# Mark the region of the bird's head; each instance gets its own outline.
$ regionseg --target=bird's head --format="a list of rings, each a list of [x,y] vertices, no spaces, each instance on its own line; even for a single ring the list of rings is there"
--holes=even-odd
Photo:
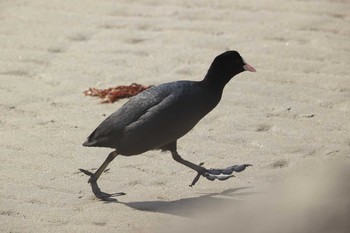
[[[224,84],[224,85],[234,76],[244,71],[256,72],[255,68],[247,63],[245,61],[240,55],[237,51],[227,51],[217,56],[212,63],[208,71],[208,73],[205,79],[205,80],[210,81],[210,83]]]

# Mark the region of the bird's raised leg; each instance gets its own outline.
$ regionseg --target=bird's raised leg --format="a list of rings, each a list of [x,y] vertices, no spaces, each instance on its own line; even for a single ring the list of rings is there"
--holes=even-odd
[[[197,165],[185,160],[178,154],[176,150],[171,150],[171,153],[174,160],[194,170],[198,173],[192,182],[190,186],[191,187],[196,184],[196,183],[199,179],[201,175],[212,181],[217,179],[220,180],[226,180],[232,177],[234,177],[233,172],[239,172],[244,171],[246,167],[253,166],[250,164],[235,165],[222,169],[207,169],[201,166],[205,163],[202,163],[198,165]]]
[[[189,161],[185,160],[180,156],[176,150],[175,151],[171,151],[172,156],[174,160],[194,170],[198,172],[199,174],[204,176],[207,171],[205,168],[200,165],[197,165]]]
[[[97,184],[97,180],[98,180],[102,173],[107,167],[110,162],[118,155],[116,151],[113,152],[111,152],[103,163],[98,169],[95,173],[93,173],[89,171],[82,169],[78,169],[82,172],[90,177],[88,181],[89,182],[92,188],[92,190],[96,197],[102,200],[107,200],[111,197],[121,196],[126,194],[122,192],[109,194],[101,191]]]

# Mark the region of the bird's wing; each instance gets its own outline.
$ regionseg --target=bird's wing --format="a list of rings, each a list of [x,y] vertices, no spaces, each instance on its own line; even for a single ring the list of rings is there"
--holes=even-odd
[[[115,147],[114,144],[117,139],[124,133],[126,127],[139,119],[151,108],[157,105],[161,102],[170,94],[166,90],[168,89],[163,89],[157,88],[160,86],[148,89],[133,97],[127,102],[119,109],[104,120],[91,134],[88,138],[82,145],[86,146]]]
[[[205,114],[197,111],[197,108],[195,98],[188,98],[187,94],[183,92],[179,95],[178,92],[174,91],[157,104],[151,107],[136,120],[125,127],[119,146],[129,153],[132,154],[136,154],[144,152],[151,149],[158,149],[164,145],[175,141],[184,135],[192,129]]]

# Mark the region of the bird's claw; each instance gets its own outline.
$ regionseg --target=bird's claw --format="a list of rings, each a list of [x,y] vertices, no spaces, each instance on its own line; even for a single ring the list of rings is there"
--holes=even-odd
[[[90,176],[88,183],[90,183],[92,190],[95,196],[99,199],[106,201],[111,200],[110,198],[120,196],[125,195],[127,194],[123,192],[113,193],[109,194],[111,193],[102,192],[99,187],[98,188],[97,182],[94,175],[96,175],[95,174],[89,171],[83,169],[79,169],[81,172],[89,176]]]
[[[94,174],[94,173],[91,172],[87,170],[83,169],[79,169],[80,171],[81,172],[91,177],[90,178],[88,181],[89,184],[91,180]]]
[[[217,179],[221,181],[226,180],[232,177],[236,177],[231,173],[236,172],[240,172],[244,170],[245,170],[246,167],[253,166],[250,164],[244,164],[240,165],[236,165],[232,166],[222,169],[209,169],[208,171],[206,168],[204,173],[198,172],[198,173],[192,182],[190,186],[190,187],[194,186],[201,176],[203,176],[207,178],[208,180],[213,181]],[[203,165],[203,163],[199,165]]]
[[[91,181],[89,180],[90,185],[91,183],[92,190],[96,197],[101,200],[107,201],[111,200],[115,200],[116,199],[111,199],[111,197],[116,197],[124,195],[126,195],[127,194],[123,192],[113,193],[109,194],[111,193],[102,192],[98,186],[96,181]]]

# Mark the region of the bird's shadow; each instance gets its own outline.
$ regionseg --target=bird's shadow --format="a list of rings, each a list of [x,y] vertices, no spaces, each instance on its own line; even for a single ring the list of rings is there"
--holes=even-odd
[[[216,193],[202,194],[198,197],[184,198],[176,200],[170,201],[151,201],[129,202],[123,202],[115,200],[114,203],[119,203],[134,209],[141,211],[153,212],[162,213],[180,216],[185,217],[189,217],[194,215],[199,212],[204,211],[215,208],[223,207],[230,203],[239,202],[241,201],[235,197],[251,195],[257,192],[241,192],[237,193],[238,191],[248,189],[253,187],[240,187],[238,188],[234,188],[228,189],[222,192]]]

